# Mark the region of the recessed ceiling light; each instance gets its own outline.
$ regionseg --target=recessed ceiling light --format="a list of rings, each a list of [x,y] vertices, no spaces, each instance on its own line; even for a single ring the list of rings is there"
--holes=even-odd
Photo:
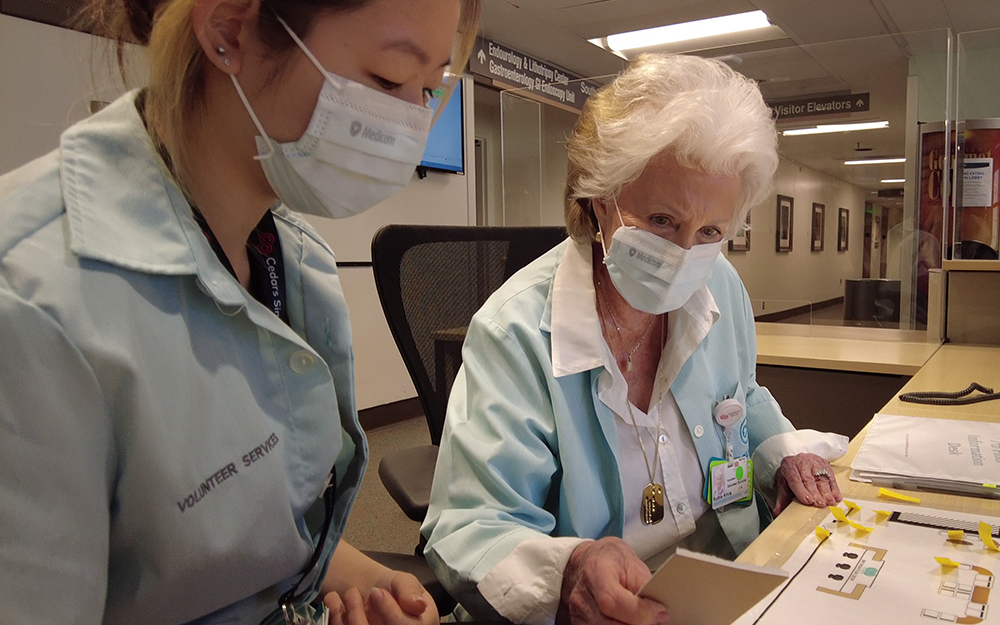
[[[844,161],[844,165],[866,165],[883,164],[904,163],[907,159],[899,157],[901,158],[878,158],[854,160],[850,160]]]
[[[865,122],[838,124],[818,125],[813,127],[788,130],[783,131],[781,135],[788,136],[793,136],[855,131],[873,129],[888,128],[889,121],[878,121],[876,122]]]
[[[611,35],[606,38],[607,47],[612,50],[629,50],[666,44],[769,27],[771,25],[765,13],[759,10],[744,13],[729,15]],[[589,40],[596,45],[603,46],[604,42],[601,38]]]
[[[905,183],[905,179],[883,179],[879,182],[888,184],[897,183]]]

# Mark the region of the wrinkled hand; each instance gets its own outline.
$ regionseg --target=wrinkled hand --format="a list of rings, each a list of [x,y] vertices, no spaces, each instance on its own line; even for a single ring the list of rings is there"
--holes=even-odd
[[[342,598],[334,591],[324,596],[324,602],[330,611],[330,625],[436,625],[441,621],[434,600],[413,575],[397,571],[391,571],[369,591],[368,598],[363,598],[360,591],[356,588],[349,589]]]
[[[788,456],[783,459],[777,472],[777,493],[774,513],[775,517],[795,499],[804,504],[821,508],[837,504],[842,498],[840,490],[832,467],[824,458],[810,453],[803,453],[793,456]],[[827,472],[827,476],[823,476],[822,471]]]
[[[621,622],[633,625],[649,625],[666,622],[669,616],[663,605],[650,599],[640,598],[636,594],[651,577],[650,571],[627,544],[619,538],[607,537],[596,541],[585,542],[574,549],[564,570],[560,601],[556,621],[560,625],[571,625]]]

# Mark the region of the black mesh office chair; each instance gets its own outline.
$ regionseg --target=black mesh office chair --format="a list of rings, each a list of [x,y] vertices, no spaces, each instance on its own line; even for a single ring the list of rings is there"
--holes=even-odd
[[[421,522],[426,514],[437,453],[443,429],[448,396],[461,362],[461,350],[469,320],[491,294],[514,273],[567,237],[563,227],[498,227],[389,225],[377,232],[372,243],[372,259],[376,286],[388,324],[417,392],[430,431],[431,445],[401,450],[384,456],[379,466],[379,475],[388,492],[410,519]]]

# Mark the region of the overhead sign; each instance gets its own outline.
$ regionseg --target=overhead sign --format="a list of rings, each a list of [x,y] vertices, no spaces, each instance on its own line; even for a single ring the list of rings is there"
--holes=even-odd
[[[598,84],[581,80],[581,77],[556,67],[546,62],[519,52],[488,39],[477,38],[470,64],[470,69],[473,73],[490,79],[496,84],[508,87],[521,88],[538,98],[550,101],[580,111],[585,100],[599,88]]]
[[[766,101],[767,105],[774,110],[778,121],[795,118],[825,115],[847,114],[868,111],[870,106],[870,93],[863,93],[817,96],[792,100],[774,101]]]

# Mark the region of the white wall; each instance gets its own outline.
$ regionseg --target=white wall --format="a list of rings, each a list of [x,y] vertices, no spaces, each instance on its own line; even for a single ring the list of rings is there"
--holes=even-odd
[[[119,80],[113,51],[108,41],[86,34],[0,14],[0,138],[0,174],[6,173],[58,147],[59,136],[66,128],[89,115],[90,100],[112,101],[127,89]],[[145,79],[142,51],[139,47],[129,46],[127,53],[134,69],[134,79],[141,84]]]
[[[841,180],[783,159],[777,171],[773,193],[763,203],[751,209],[751,244],[748,252],[724,252],[740,274],[752,301],[755,315],[774,313],[786,309],[844,296],[843,279],[861,278],[862,270],[865,191]],[[777,224],[776,197],[779,193],[794,199],[793,244],[791,253],[775,252],[775,233]],[[812,206],[814,202],[826,205],[824,251],[812,253],[810,243]],[[846,208],[850,211],[848,252],[837,252],[838,208]]]

